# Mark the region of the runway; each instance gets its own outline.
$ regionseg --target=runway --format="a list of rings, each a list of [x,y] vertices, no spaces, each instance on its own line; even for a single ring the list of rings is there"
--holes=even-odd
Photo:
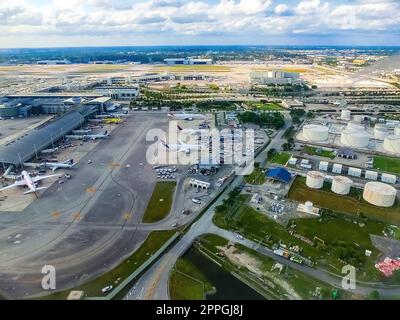
[[[127,123],[120,125],[112,131],[112,138],[103,140],[78,163],[71,171],[72,178],[63,184],[55,183],[22,212],[0,213],[0,287],[4,295],[9,298],[25,298],[48,293],[41,288],[41,270],[44,265],[52,265],[56,268],[57,290],[68,288],[95,277],[115,266],[140,246],[152,229],[151,225],[140,229],[140,222],[155,185],[156,177],[152,168],[146,161],[146,151],[150,142],[145,141],[147,130],[154,128],[166,129],[168,120],[165,114],[155,113],[150,114],[136,113],[129,117]],[[92,164],[86,163],[90,159]]]

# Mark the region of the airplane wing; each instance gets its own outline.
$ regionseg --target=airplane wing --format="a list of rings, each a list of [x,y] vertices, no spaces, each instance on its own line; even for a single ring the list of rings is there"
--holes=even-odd
[[[35,182],[45,179],[53,177],[57,177],[62,175],[60,174],[53,174],[55,175],[40,176],[32,177],[32,181]]]
[[[19,180],[21,181],[16,181],[16,182],[8,186],[1,188],[0,191],[2,191],[16,187],[21,186],[25,186],[26,184],[25,180]]]

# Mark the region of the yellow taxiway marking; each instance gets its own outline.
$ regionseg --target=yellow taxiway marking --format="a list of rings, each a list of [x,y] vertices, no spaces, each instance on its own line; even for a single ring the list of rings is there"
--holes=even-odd
[[[86,190],[87,193],[94,193],[98,190],[96,188],[92,187],[88,187]]]
[[[58,211],[53,211],[52,213],[51,211],[51,216],[56,219],[60,217],[61,213]]]
[[[124,214],[123,217],[124,220],[130,220],[132,218],[132,214],[128,212]]]
[[[119,163],[115,163],[111,162],[112,163],[109,163],[110,168],[113,169],[120,167],[120,164]]]
[[[72,217],[73,221],[80,221],[81,219],[81,213],[79,212],[77,212],[73,214]]]

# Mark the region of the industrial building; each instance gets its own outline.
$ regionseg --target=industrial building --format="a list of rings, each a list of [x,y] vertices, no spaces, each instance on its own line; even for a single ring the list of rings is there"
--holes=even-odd
[[[276,181],[288,183],[291,179],[291,173],[287,170],[283,168],[279,167],[275,167],[277,168],[270,168],[267,173],[266,176],[268,178]]]
[[[111,97],[112,99],[121,100],[131,100],[136,98],[139,94],[139,87],[137,86],[125,86],[112,85],[108,86],[101,86],[96,88],[95,91],[99,93],[100,95],[105,96]]]
[[[45,126],[31,131],[30,133],[16,141],[7,145],[0,146],[0,161],[3,165],[4,168],[9,165],[13,165],[18,167],[24,165],[22,164],[40,153],[40,151],[52,145],[60,139],[76,128],[83,125],[86,120],[85,118],[98,111],[90,108],[83,108],[79,111],[71,112],[57,119],[50,122]]]
[[[214,62],[213,61],[212,59],[204,58],[193,58],[187,57],[189,58],[168,58],[164,59],[164,63],[167,65],[210,65]]]
[[[298,83],[300,82],[299,73],[292,72],[276,71],[270,70],[272,71],[262,72],[254,72],[250,73],[250,83],[255,84],[265,85],[268,84],[287,84]]]

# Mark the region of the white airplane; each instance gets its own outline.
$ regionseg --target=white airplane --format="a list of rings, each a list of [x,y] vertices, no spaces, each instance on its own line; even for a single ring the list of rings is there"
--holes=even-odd
[[[46,167],[51,168],[51,169],[53,172],[58,169],[61,168],[69,169],[73,167],[76,163],[74,163],[73,159],[70,159],[60,163],[45,162],[41,163],[41,165]]]
[[[179,144],[167,144],[164,140],[160,140],[163,145],[168,149],[172,151],[190,153],[190,151],[199,151],[205,148],[206,147],[199,144],[187,144],[178,139]]]
[[[105,132],[100,134],[82,135],[68,135],[65,137],[72,139],[77,139],[82,140],[87,139],[94,140],[99,139],[108,138],[110,135],[107,130]]]
[[[0,188],[0,192],[11,188],[22,186],[26,186],[30,189],[22,194],[26,195],[24,194],[35,193],[35,195],[37,191],[48,188],[46,187],[37,187],[37,183],[38,181],[53,177],[60,176],[61,174],[50,175],[44,176],[39,176],[31,177],[27,171],[22,171],[22,179],[17,181],[12,184],[1,189]]]
[[[182,120],[186,120],[190,121],[196,119],[205,120],[206,118],[206,116],[201,114],[189,114],[185,112],[179,113],[180,114],[175,114],[171,112],[167,115],[171,118]]]
[[[202,129],[197,129],[189,128],[183,129],[178,123],[177,127],[179,131],[180,132],[184,134],[195,135],[200,135],[202,133]],[[203,128],[204,132],[206,131]]]
[[[44,154],[51,154],[56,152],[60,149],[57,147],[56,148],[46,149],[43,150],[39,153]]]
[[[89,129],[83,129],[79,130],[73,130],[72,132],[75,134],[87,134],[91,132],[93,130]]]

